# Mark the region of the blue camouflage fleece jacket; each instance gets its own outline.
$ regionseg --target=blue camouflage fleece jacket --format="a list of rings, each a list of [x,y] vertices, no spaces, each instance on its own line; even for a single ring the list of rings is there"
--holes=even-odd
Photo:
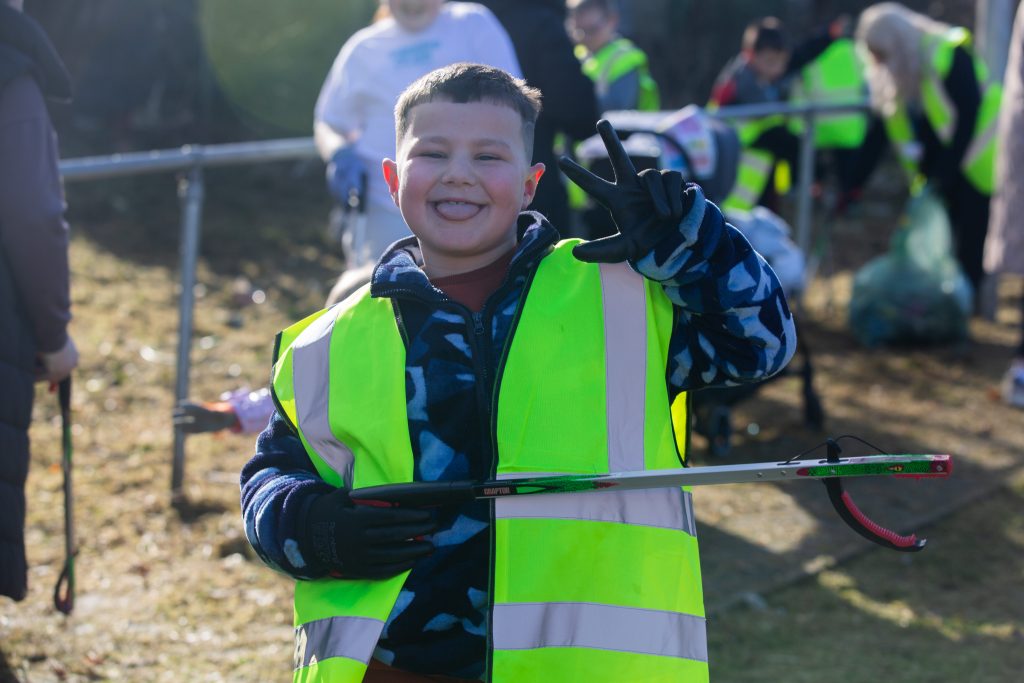
[[[421,269],[415,237],[398,242],[383,256],[372,277],[371,296],[397,299],[407,345],[405,384],[416,481],[488,478],[491,464],[488,411],[497,368],[530,275],[559,238],[557,231],[539,214],[525,211],[519,218],[519,242],[504,282],[476,314],[433,287]],[[660,283],[677,310],[665,379],[671,396],[705,387],[760,381],[780,371],[791,358],[796,342],[793,320],[776,276],[739,231],[726,223],[719,209],[699,192],[688,215],[651,252],[630,265],[647,278]],[[438,512],[439,531],[430,538],[437,550],[412,570],[383,631],[374,657],[404,670],[474,679],[483,677],[490,544],[489,501],[480,501]],[[323,577],[327,570],[301,551],[297,542],[311,501],[331,488],[319,478],[297,435],[283,418],[276,414],[257,442],[255,455],[241,473],[241,499],[245,530],[249,541],[267,565],[298,579]]]

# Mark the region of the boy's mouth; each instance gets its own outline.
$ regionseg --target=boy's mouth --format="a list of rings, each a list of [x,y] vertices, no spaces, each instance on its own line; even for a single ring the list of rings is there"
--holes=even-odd
[[[483,209],[482,205],[470,202],[457,200],[446,200],[437,201],[431,202],[434,209],[443,219],[451,221],[462,221],[470,219],[476,216]]]

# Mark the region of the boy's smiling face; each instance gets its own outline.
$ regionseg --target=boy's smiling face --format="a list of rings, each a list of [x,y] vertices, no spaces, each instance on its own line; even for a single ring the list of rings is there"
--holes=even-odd
[[[416,105],[411,109],[406,133],[398,142],[397,160],[384,159],[383,171],[392,195],[410,229],[419,240],[428,277],[439,277],[471,271],[495,261],[515,246],[517,216],[532,200],[544,168],[543,164],[530,165],[523,135],[523,119],[512,107],[483,101],[465,103],[437,100]]]

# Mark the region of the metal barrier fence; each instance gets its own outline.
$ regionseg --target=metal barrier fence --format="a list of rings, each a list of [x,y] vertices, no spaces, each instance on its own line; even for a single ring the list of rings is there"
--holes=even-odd
[[[203,168],[271,162],[319,159],[312,137],[290,139],[202,146],[188,145],[176,150],[162,150],[63,160],[59,166],[65,180],[76,182],[151,173],[179,172],[178,192],[182,205],[180,253],[180,274],[179,329],[175,390],[175,405],[186,400],[189,392],[191,340],[193,329],[194,292],[205,188]],[[797,191],[797,242],[806,254],[810,250],[811,186],[813,180],[815,119],[821,116],[866,110],[866,103],[831,105],[792,105],[781,103],[721,108],[710,115],[726,120],[742,120],[777,115],[799,116],[805,121],[801,137]],[[613,124],[655,130],[661,119],[674,112],[613,112],[608,115]],[[171,484],[172,495],[180,494],[184,478],[186,432],[175,424]]]
[[[179,306],[179,329],[175,391],[175,405],[188,398],[190,375],[190,355],[193,326],[194,292],[201,226],[202,209],[205,193],[203,168],[320,158],[311,137],[257,142],[205,146],[189,145],[177,150],[165,150],[73,159],[61,162],[60,169],[66,181],[92,180],[147,173],[182,172],[178,182],[178,192],[182,205],[180,250],[181,288]],[[174,438],[171,487],[173,496],[180,494],[183,485],[186,433],[177,424],[174,428]]]

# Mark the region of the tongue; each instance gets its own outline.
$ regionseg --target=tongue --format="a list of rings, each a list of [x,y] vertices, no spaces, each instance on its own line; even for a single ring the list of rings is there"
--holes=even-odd
[[[440,202],[436,204],[436,210],[444,219],[456,221],[466,220],[476,215],[482,209],[479,205],[468,203]]]

